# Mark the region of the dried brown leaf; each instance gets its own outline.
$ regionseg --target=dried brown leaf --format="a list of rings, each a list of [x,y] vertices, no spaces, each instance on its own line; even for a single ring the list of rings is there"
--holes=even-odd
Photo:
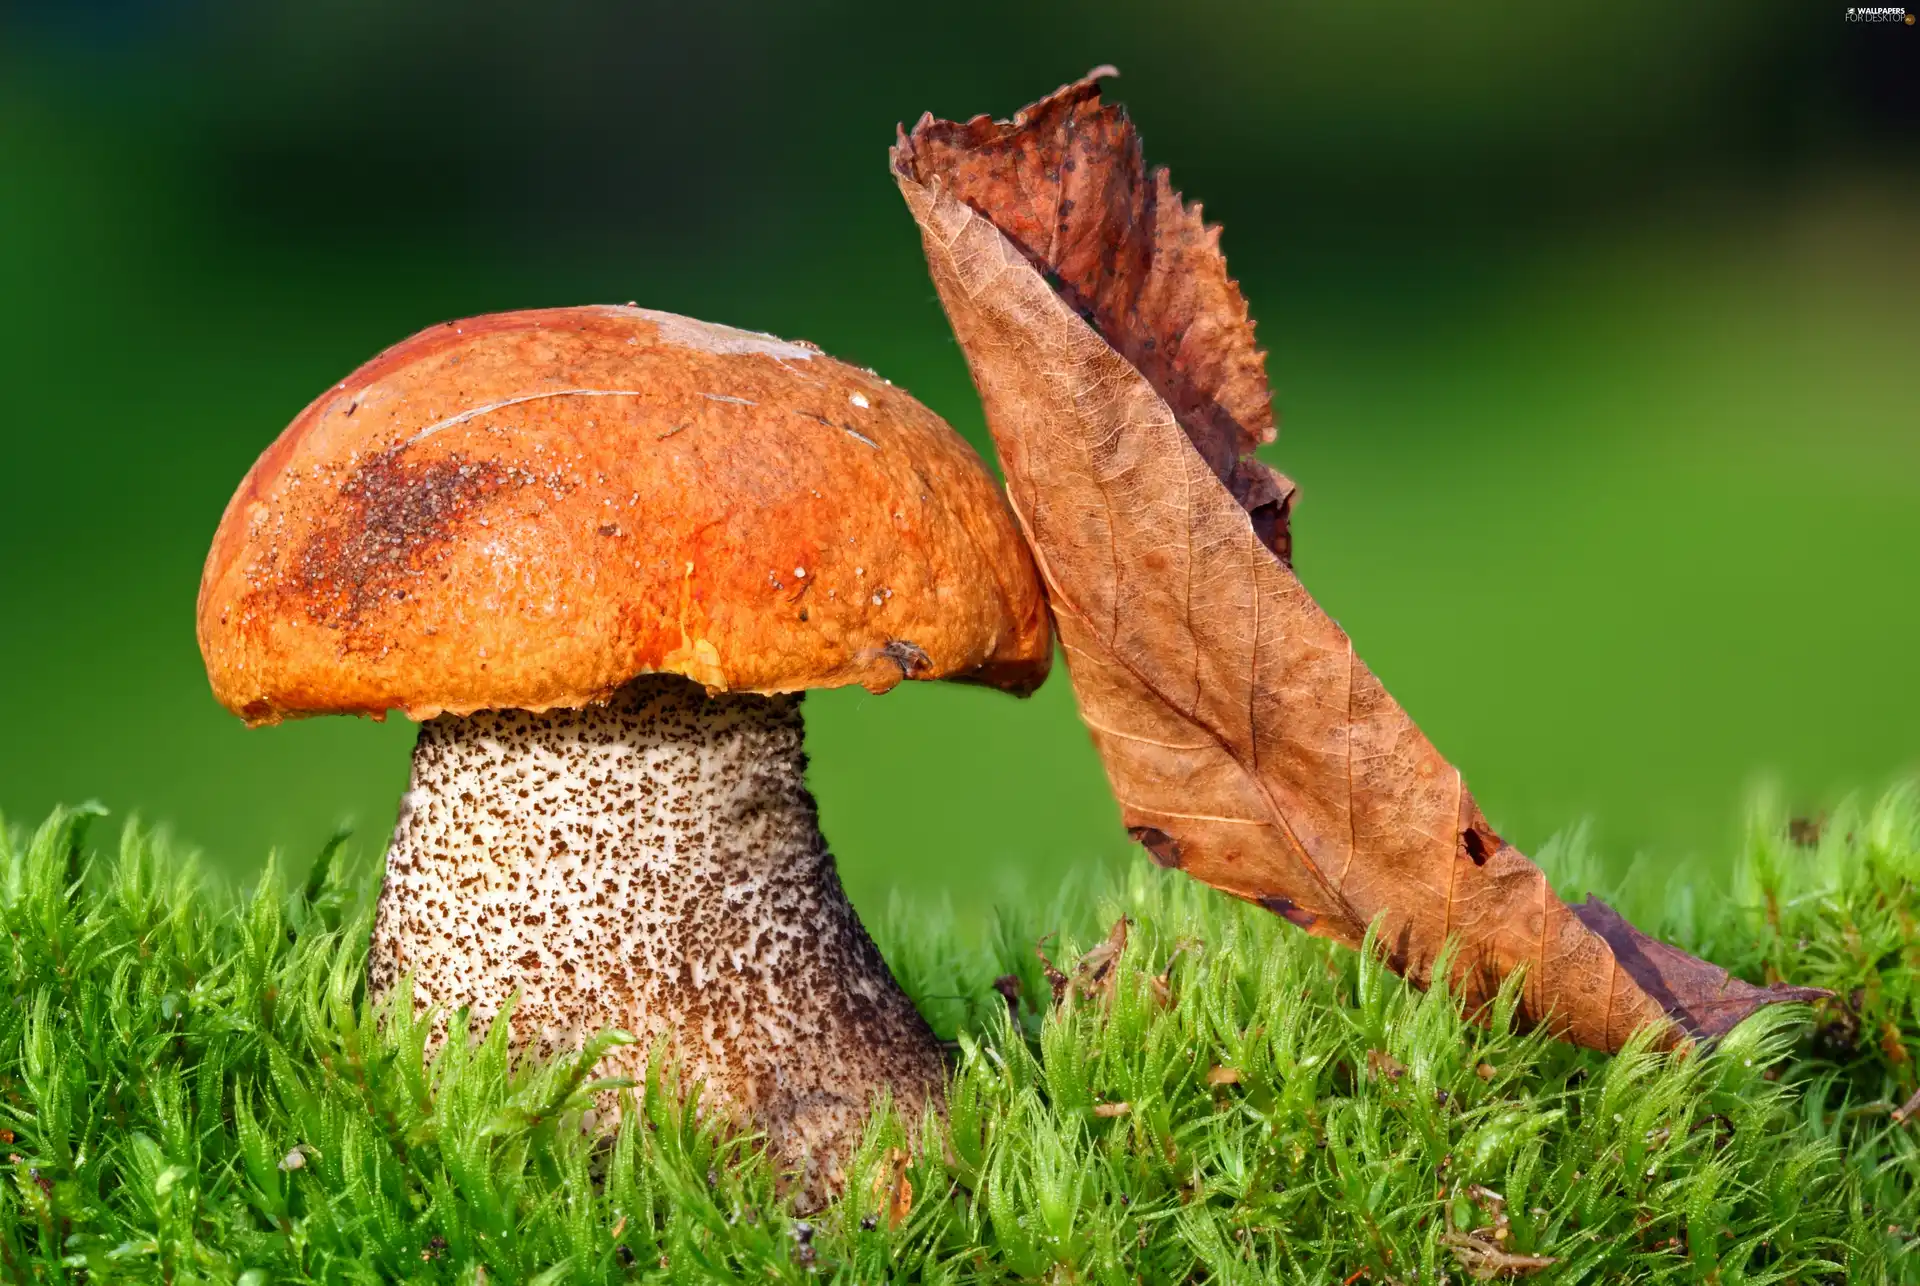
[[[1446,1227],[1440,1240],[1474,1279],[1483,1281],[1530,1275],[1558,1262],[1555,1257],[1509,1252],[1504,1245],[1511,1235],[1511,1222],[1503,1195],[1482,1185],[1472,1184],[1463,1193],[1492,1223],[1467,1231],[1455,1228],[1451,1205],[1447,1206]]]
[[[1555,1257],[1508,1252],[1492,1241],[1475,1233],[1442,1233],[1440,1239],[1449,1249],[1460,1264],[1475,1280],[1486,1281],[1531,1275],[1559,1262]]]
[[[1422,986],[1447,939],[1461,942],[1454,981],[1469,1006],[1483,1006],[1512,969],[1526,967],[1519,1017],[1581,1044],[1614,1051],[1643,1024],[1660,1024],[1665,1041],[1721,1033],[1760,1005],[1822,994],[1802,987],[1757,988],[1640,933],[1597,900],[1572,909],[1555,897],[1540,870],[1492,831],[1460,779],[1356,655],[1349,639],[1304,590],[1289,566],[1292,484],[1247,454],[1273,434],[1264,366],[1244,300],[1200,211],[1175,193],[1163,169],[1148,174],[1126,113],[1100,101],[1100,70],[1003,121],[922,119],[891,153],[896,180],[921,230],[931,274],[981,393],[1016,512],[1045,578],[1081,712],[1097,743],[1130,832],[1158,861],[1274,911],[1307,930],[1355,947],[1377,916],[1390,964]]]
[[[1366,1056],[1366,1063],[1370,1078],[1376,1081],[1399,1081],[1406,1073],[1406,1067],[1385,1051],[1377,1049],[1368,1049]]]
[[[1076,964],[1073,977],[1073,989],[1077,994],[1110,1001],[1116,976],[1116,966],[1126,946],[1130,924],[1127,918],[1121,916],[1111,927],[1107,937],[1084,954]]]
[[[910,1214],[914,1197],[914,1190],[907,1173],[912,1155],[905,1149],[896,1147],[889,1150],[880,1169],[875,1172],[873,1180],[874,1197],[885,1207],[888,1228],[897,1230]]]
[[[1057,1005],[1063,1002],[1068,994],[1071,981],[1067,974],[1060,970],[1046,953],[1046,942],[1055,935],[1049,933],[1034,944],[1035,954],[1042,966],[1044,976],[1048,982],[1053,1003]]]

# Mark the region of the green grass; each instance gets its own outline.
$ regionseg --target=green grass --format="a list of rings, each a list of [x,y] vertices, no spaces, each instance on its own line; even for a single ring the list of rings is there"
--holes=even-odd
[[[9,1281],[687,1281],[1458,1282],[1508,1270],[1538,1281],[1918,1281],[1915,1125],[1891,1119],[1917,1082],[1909,1051],[1920,1047],[1920,794],[1904,791],[1829,819],[1817,839],[1758,808],[1729,889],[1644,876],[1618,894],[1646,922],[1752,979],[1781,974],[1836,991],[1832,1005],[1764,1011],[1714,1049],[1667,1056],[1636,1047],[1611,1060],[1466,1021],[1447,993],[1414,993],[1363,955],[1329,948],[1271,917],[1139,863],[1122,880],[1064,891],[1052,908],[1003,911],[985,937],[963,936],[946,916],[897,904],[878,934],[903,982],[957,1053],[947,1122],[876,1117],[840,1204],[804,1221],[783,1206],[753,1141],[703,1129],[663,1075],[627,1089],[593,1080],[592,1053],[554,1066],[514,1066],[498,1026],[423,1062],[423,1025],[367,1006],[361,987],[370,874],[327,860],[297,889],[269,877],[245,898],[204,884],[152,834],[129,825],[114,852],[88,846],[89,810],[59,812],[32,834],[0,832],[0,1130],[0,1278]],[[1133,922],[1123,955],[1104,978],[1073,968],[1122,914]],[[1575,834],[1545,855],[1566,888],[1603,869]],[[580,1116],[617,1090],[628,1109],[612,1146],[595,1147]],[[1058,1003],[1033,944],[1052,931],[1046,952],[1072,974]],[[1017,1014],[993,984],[1018,979]]]

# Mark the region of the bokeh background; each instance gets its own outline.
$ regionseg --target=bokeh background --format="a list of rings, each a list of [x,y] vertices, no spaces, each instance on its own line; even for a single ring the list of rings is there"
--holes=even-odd
[[[1378,9],[1226,0],[976,0],[954,5],[257,0],[0,2],[0,806],[16,825],[87,797],[168,825],[219,868],[244,875],[277,846],[297,868],[345,818],[377,853],[405,775],[411,728],[327,719],[249,734],[210,701],[191,630],[199,563],[225,500],[255,455],[311,396],[382,346],[435,321],[501,308],[627,300],[816,342],[905,384],[984,448],[983,421],[884,163],[896,121],[1011,110],[1108,60],[1149,150],[1218,221],[1271,353],[1282,431],[1270,457],[1303,484],[1296,534],[1300,574],[1471,784],[1494,821],[1525,847],[1586,816],[1611,861],[1725,852],[1751,783],[1768,776],[1807,811],[1912,770],[1920,754],[1920,28],[1848,24],[1841,4],[1617,0]],[[811,699],[815,785],[851,890],[870,910],[894,889],[950,896],[961,913],[1052,888],[1071,867],[1131,858],[1063,676],[1028,703],[938,684]]]

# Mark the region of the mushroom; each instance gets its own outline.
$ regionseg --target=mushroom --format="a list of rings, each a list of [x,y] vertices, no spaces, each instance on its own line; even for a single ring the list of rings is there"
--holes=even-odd
[[[945,1065],[930,1029],[899,988],[843,892],[805,781],[801,696],[805,689],[954,677],[1027,694],[1046,677],[1051,623],[1032,563],[992,477],[961,437],[901,389],[806,345],[631,306],[509,312],[435,326],[380,354],[312,402],[260,457],[227,507],[207,560],[198,601],[198,636],[215,697],[253,726],[319,714],[406,715],[422,724],[386,865],[369,960],[369,993],[382,998],[410,975],[415,1010],[439,1015],[464,1005],[481,1025],[508,1006],[514,1047],[553,1055],[610,1026],[639,1037],[601,1065],[613,1073],[644,1074],[650,1046],[662,1037],[707,1107],[766,1133],[771,1153],[812,1200],[828,1196],[879,1092],[911,1111],[940,1100]]]

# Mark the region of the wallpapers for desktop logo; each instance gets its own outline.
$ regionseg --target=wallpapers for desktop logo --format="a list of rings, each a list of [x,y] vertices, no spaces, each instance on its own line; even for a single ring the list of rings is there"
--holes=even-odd
[[[1905,7],[1881,6],[1877,7],[1848,7],[1846,11],[1846,21],[1850,23],[1892,23],[1913,26],[1916,21],[1915,16]]]

